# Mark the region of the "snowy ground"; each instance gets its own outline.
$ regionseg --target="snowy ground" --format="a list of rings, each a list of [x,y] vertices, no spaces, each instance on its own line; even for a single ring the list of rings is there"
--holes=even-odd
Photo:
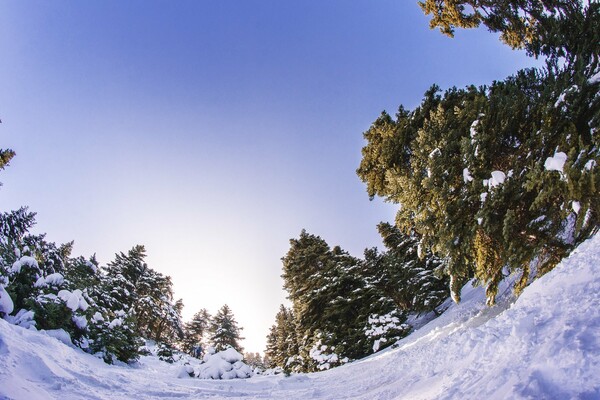
[[[178,378],[182,367],[161,362],[153,357],[143,357],[137,366],[110,366],[43,333],[25,330],[0,320],[0,399],[103,399],[208,398],[343,399],[347,398],[380,399],[600,399],[600,234],[582,246],[554,270],[533,284],[515,302],[506,286],[500,290],[498,306],[486,308],[483,289],[467,286],[462,290],[463,302],[457,306],[453,305],[440,317],[398,343],[399,348],[382,352],[363,360],[321,373],[294,375],[290,377],[274,376],[224,381]]]

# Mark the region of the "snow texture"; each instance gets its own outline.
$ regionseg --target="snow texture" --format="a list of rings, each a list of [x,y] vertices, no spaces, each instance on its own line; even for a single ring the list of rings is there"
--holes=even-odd
[[[45,277],[41,277],[35,282],[34,286],[36,287],[59,286],[63,284],[64,282],[64,278],[62,274],[58,273],[54,273],[49,275]]]
[[[472,181],[473,179],[468,168],[464,168],[463,171],[463,177],[464,183],[467,183]]]
[[[14,274],[18,274],[20,273],[23,266],[26,266],[39,270],[39,267],[37,262],[33,257],[27,256],[23,256],[13,264],[11,268],[11,272]]]
[[[578,214],[581,207],[580,202],[576,201],[573,201],[572,204],[572,208],[575,213]]]
[[[563,171],[563,168],[567,158],[567,155],[563,152],[556,152],[553,157],[548,157],[545,162],[544,166],[547,171],[559,171],[562,175]]]
[[[69,309],[75,311],[79,309],[83,311],[87,310],[89,306],[87,302],[84,298],[81,290],[77,289],[72,292],[66,290],[62,290],[58,292],[58,297],[64,301]]]
[[[242,362],[243,356],[233,348],[228,348],[226,350],[212,354],[208,351],[204,358],[204,363],[197,366],[198,370],[195,374],[198,378],[205,379],[225,379],[248,378],[253,375],[252,368]]]
[[[491,174],[491,179],[488,180],[488,184],[489,188],[493,188],[499,186],[505,182],[506,176],[503,171],[493,171]]]
[[[14,306],[13,302],[11,298],[4,288],[4,286],[0,285],[0,313],[7,315],[13,312],[14,308]]]
[[[485,307],[485,289],[467,284],[462,290],[462,302],[458,305],[447,302],[442,306],[448,309],[440,316],[397,343],[397,348],[384,350],[365,359],[319,373],[267,376],[233,380],[206,380],[189,378],[189,370],[198,370],[200,360],[188,360],[189,367],[179,362],[168,364],[153,356],[143,356],[136,365],[108,365],[98,358],[66,345],[45,333],[24,329],[0,319],[0,399],[107,399],[244,399],[487,399],[600,399],[600,235],[583,244],[553,270],[531,284],[517,300],[513,297],[509,281],[501,283],[496,307]]]
[[[592,159],[585,164],[584,169],[584,170],[589,171],[593,169],[596,164],[596,161]]]
[[[57,329],[55,330],[49,330],[43,331],[47,335],[56,339],[62,343],[68,346],[73,347],[70,335],[65,330],[61,329]]]

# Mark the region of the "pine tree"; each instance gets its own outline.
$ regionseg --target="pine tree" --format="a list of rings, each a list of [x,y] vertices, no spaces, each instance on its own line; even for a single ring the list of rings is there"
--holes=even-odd
[[[8,166],[11,159],[15,156],[15,152],[10,149],[0,149],[0,170],[2,170],[7,166]],[[0,181],[0,186],[2,186],[2,184]]]
[[[88,326],[89,308],[92,301],[85,286],[78,287],[70,275],[69,265],[74,263],[75,259],[70,259],[73,242],[58,246],[46,240],[44,235],[33,235],[28,232],[35,222],[35,215],[23,208],[17,211],[0,214],[0,275],[2,275],[2,285],[8,290],[2,292],[10,296],[14,307],[9,318],[14,323],[26,326],[34,325],[41,330],[63,329],[70,334],[73,343],[85,349],[88,344]]]
[[[523,278],[518,288],[526,284],[531,262],[535,261],[538,275],[550,269],[575,246],[598,229],[597,165],[600,160],[598,153],[599,143],[594,131],[598,129],[600,104],[597,94],[600,83],[589,78],[589,73],[571,76],[568,68],[561,71],[525,71],[487,88],[450,89],[440,97],[435,86],[427,93],[421,106],[410,113],[401,108],[395,121],[385,115],[379,118],[365,134],[368,143],[363,150],[363,159],[357,173],[366,184],[369,196],[379,195],[402,205],[395,222],[404,234],[418,234],[421,246],[445,260],[454,298],[460,300],[460,288],[466,279],[474,276],[487,287],[488,303],[492,305],[505,267],[511,272],[520,272]],[[559,172],[547,166],[554,158],[563,156],[566,162]]]
[[[396,227],[387,223],[380,223],[377,228],[383,239],[384,244],[388,250],[383,256],[375,273],[378,280],[373,284],[381,289],[386,296],[393,300],[398,310],[413,312],[424,312],[433,310],[449,296],[448,281],[443,278],[444,262],[429,252],[419,255],[419,241],[415,236],[405,235]]]
[[[288,291],[293,307],[292,315],[295,321],[295,344],[297,354],[286,352],[287,361],[283,363],[277,358],[278,366],[285,367],[289,365],[291,356],[296,356],[293,362],[300,362],[301,371],[312,371],[331,367],[369,354],[372,347],[364,333],[365,326],[372,311],[373,304],[378,301],[378,293],[366,284],[362,275],[360,261],[337,246],[331,249],[324,240],[303,230],[298,239],[292,239],[290,249],[283,259],[284,279],[284,286]],[[285,310],[280,310],[276,327],[280,329],[284,325],[278,319],[286,316]]]
[[[116,255],[114,261],[108,264],[106,274],[112,284],[111,292],[114,296],[114,300],[118,303],[111,309],[121,309],[133,317],[135,321],[137,331],[139,335],[160,342],[166,342],[171,345],[179,338],[183,336],[183,331],[180,317],[182,306],[181,301],[173,303],[173,296],[172,283],[170,277],[166,277],[149,267],[145,262],[145,247],[137,245],[126,254],[122,253]]]
[[[285,373],[298,372],[302,371],[302,363],[299,357],[299,349],[298,330],[295,318],[292,310],[280,304],[280,308],[276,316],[275,323],[271,328],[267,340],[267,347],[265,351],[265,358],[269,360],[268,368],[280,367]]]
[[[262,370],[266,369],[265,363],[263,357],[261,357],[260,353],[256,352],[255,353],[249,352],[251,353],[245,353],[244,356],[244,362],[248,365],[254,370],[255,369]]]
[[[182,350],[190,355],[194,355],[194,347],[199,346],[205,348],[206,344],[206,338],[212,317],[206,309],[202,309],[193,315],[192,320],[184,324],[184,337],[182,341]]]
[[[210,344],[214,347],[216,351],[223,351],[230,347],[234,348],[238,353],[243,353],[243,348],[238,342],[244,339],[241,335],[241,331],[243,328],[239,327],[229,306],[225,304],[218,311],[213,318],[210,325]]]
[[[492,32],[498,32],[502,41],[514,48],[525,48],[529,54],[536,56],[565,57],[569,58],[587,53],[588,57],[594,54],[599,54],[598,48],[600,41],[600,5],[596,2],[590,2],[579,0],[512,0],[506,1],[484,0],[426,0],[419,3],[426,15],[431,15],[430,28],[438,28],[446,35],[453,36],[455,28],[475,28],[483,24]]]

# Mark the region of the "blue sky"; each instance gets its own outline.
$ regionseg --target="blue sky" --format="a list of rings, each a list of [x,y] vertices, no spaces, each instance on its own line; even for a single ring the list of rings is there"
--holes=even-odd
[[[491,83],[535,62],[499,43],[496,36],[483,31],[462,31],[452,40],[428,28],[428,21],[414,1],[295,1],[256,0],[232,1],[5,1],[0,4],[0,148],[12,147],[18,155],[0,177],[0,211],[27,205],[38,214],[38,230],[57,242],[75,241],[75,253],[88,256],[96,252],[102,264],[136,244],[146,245],[150,267],[173,277],[176,295],[185,301],[185,319],[204,306],[214,313],[223,303],[229,304],[244,329],[246,350],[263,351],[266,335],[280,303],[284,302],[280,259],[287,251],[290,240],[304,228],[360,257],[364,248],[381,244],[374,226],[381,220],[393,220],[395,206],[368,200],[364,186],[354,174],[361,157],[362,134],[384,109],[393,114],[399,105],[415,107],[433,82],[443,87]]]

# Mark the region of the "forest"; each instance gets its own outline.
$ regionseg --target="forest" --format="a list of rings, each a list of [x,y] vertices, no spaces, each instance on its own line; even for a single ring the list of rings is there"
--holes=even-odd
[[[393,116],[383,111],[363,134],[365,143],[356,173],[371,199],[378,197],[398,206],[395,222],[385,221],[376,226],[386,249],[366,248],[362,259],[353,256],[339,246],[329,244],[319,236],[302,229],[281,260],[283,282],[290,306],[281,305],[269,332],[264,357],[255,353],[245,354],[248,365],[284,374],[321,371],[357,360],[391,346],[445,311],[440,305],[450,297],[457,303],[461,301],[461,288],[470,280],[485,288],[487,305],[494,306],[500,283],[510,276],[518,276],[514,289],[515,296],[554,267],[600,228],[599,170],[600,154],[600,3],[577,0],[532,0],[499,2],[484,0],[428,0],[418,3],[434,28],[451,37],[457,29],[482,27],[499,36],[505,44],[544,61],[545,67],[517,71],[511,76],[484,86],[442,89],[434,84],[424,94],[421,103],[411,110],[401,106]],[[45,234],[31,234],[36,214],[25,207],[0,213],[0,318],[25,328],[66,331],[74,345],[109,362],[132,363],[144,353],[143,338],[158,343],[162,360],[170,362],[177,351],[198,357],[197,348],[224,351],[231,347],[242,354],[242,329],[226,304],[213,316],[205,309],[199,310],[188,323],[181,320],[182,301],[176,299],[171,278],[147,266],[144,245],[117,254],[107,265],[100,265],[94,257],[73,256],[73,243],[58,244],[48,240]],[[16,152],[0,149],[0,170],[8,167]]]

